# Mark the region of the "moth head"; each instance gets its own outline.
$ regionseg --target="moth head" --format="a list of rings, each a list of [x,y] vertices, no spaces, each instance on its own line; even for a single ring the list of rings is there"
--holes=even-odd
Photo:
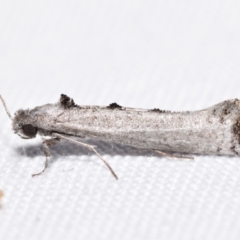
[[[18,134],[21,138],[28,139],[36,137],[37,131],[38,133],[38,128],[32,123],[36,122],[32,118],[30,113],[29,110],[18,110],[15,114],[13,118],[12,115],[11,115],[2,96],[0,94],[0,99],[2,102],[6,112],[9,117],[12,121],[12,125],[14,133]]]
[[[37,134],[38,130],[38,128],[33,124],[34,122],[32,119],[31,114],[29,114],[29,110],[18,110],[15,114],[12,120],[12,125],[14,133],[18,134],[21,138],[28,139],[35,138]]]

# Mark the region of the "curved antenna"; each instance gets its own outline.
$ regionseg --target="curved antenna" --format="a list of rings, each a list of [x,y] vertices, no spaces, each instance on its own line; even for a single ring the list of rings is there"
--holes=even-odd
[[[2,96],[0,94],[0,98],[6,111],[6,112],[11,120],[12,120],[12,117],[8,109],[4,100]]]

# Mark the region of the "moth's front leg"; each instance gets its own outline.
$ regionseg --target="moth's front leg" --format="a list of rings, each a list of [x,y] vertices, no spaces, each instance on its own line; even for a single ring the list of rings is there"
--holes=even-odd
[[[44,143],[42,143],[45,156],[46,156],[45,164],[43,170],[38,173],[34,174],[32,174],[32,177],[37,176],[41,174],[47,169],[48,165],[48,157],[52,156],[51,155],[51,153],[49,147],[53,146],[59,142],[61,140],[58,138],[51,138],[53,139],[49,139],[42,142]]]

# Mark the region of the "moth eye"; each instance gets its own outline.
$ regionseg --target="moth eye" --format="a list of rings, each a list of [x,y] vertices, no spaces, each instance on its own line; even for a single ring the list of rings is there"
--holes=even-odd
[[[37,133],[37,128],[32,126],[31,124],[27,124],[23,126],[22,129],[24,134],[29,137],[35,137],[35,136]]]

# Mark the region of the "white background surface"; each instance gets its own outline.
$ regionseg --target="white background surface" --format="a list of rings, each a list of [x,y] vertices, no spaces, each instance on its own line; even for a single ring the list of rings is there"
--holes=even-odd
[[[240,98],[240,28],[239,1],[100,1],[55,1],[51,0],[37,1],[9,1],[0,1],[0,92],[4,97],[12,113],[20,108],[29,108],[58,101],[60,93],[68,94],[79,104],[107,105],[113,101],[125,106],[147,108],[158,108],[172,110],[197,110],[230,98]],[[89,240],[122,239],[156,240],[161,239],[228,239],[232,240],[240,238],[240,158],[197,156],[194,162],[164,158],[124,146],[97,143],[99,152],[107,159],[121,179],[116,181],[95,155],[90,154],[87,150],[65,143],[52,148],[53,156],[48,170],[41,176],[32,179],[31,174],[39,171],[43,167],[44,157],[41,147],[41,138],[25,141],[14,135],[11,129],[11,123],[2,107],[0,107],[0,189],[4,191],[0,213],[0,239],[8,240],[23,239],[85,239]]]

